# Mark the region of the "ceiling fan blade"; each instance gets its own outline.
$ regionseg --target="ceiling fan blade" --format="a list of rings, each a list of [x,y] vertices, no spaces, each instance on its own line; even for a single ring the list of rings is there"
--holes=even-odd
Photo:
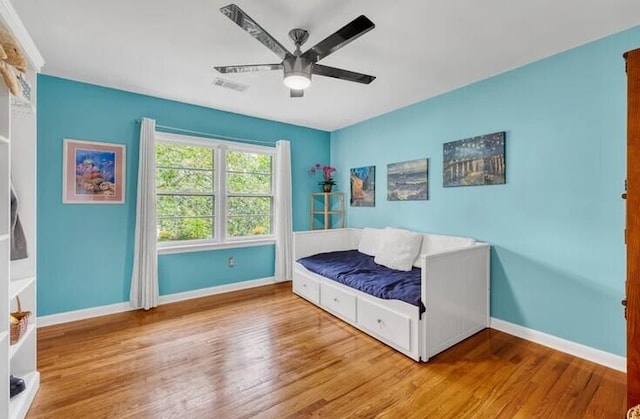
[[[261,71],[280,70],[283,68],[283,64],[258,64],[256,65],[243,65],[221,66],[213,66],[217,71],[221,73],[240,73]]]
[[[304,93],[304,90],[292,89],[290,89],[290,97],[293,98],[303,97]]]
[[[374,28],[375,24],[365,16],[361,15],[334,33],[305,52],[302,56],[314,62],[316,62],[343,47]]]
[[[370,84],[377,77],[373,76],[364,74],[341,69],[322,65],[316,63],[313,67],[313,74],[354,82],[365,84]]]
[[[292,54],[276,40],[241,9],[236,4],[230,4],[219,9],[221,12],[230,19],[273,52],[283,60],[288,55]]]

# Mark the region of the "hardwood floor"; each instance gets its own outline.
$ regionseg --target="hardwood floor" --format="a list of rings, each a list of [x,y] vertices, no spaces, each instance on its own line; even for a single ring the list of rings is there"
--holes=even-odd
[[[137,311],[39,329],[38,363],[42,376],[41,388],[27,418],[296,418],[300,417],[479,418],[624,418],[626,390],[624,374],[488,328],[424,364],[418,364],[290,293],[290,283],[286,283],[162,306],[149,312]]]

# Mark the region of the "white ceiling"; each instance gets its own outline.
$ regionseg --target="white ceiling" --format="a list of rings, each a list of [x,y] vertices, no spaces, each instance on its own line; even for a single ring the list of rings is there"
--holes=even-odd
[[[287,31],[296,27],[307,29],[311,36],[302,49],[306,50],[363,13],[376,24],[376,28],[320,62],[327,65],[378,76],[369,86],[316,76],[302,99],[290,98],[279,71],[220,75],[211,66],[220,65],[278,63],[278,57],[220,13],[218,9],[233,0],[28,0],[17,0],[14,5],[45,59],[44,73],[52,75],[254,116],[332,131],[451,90],[625,29],[640,24],[640,2],[636,0],[409,0],[392,2],[388,0],[271,0],[265,1],[235,0],[236,4],[288,49],[294,50]],[[244,93],[213,86],[212,82],[217,76],[251,86]]]

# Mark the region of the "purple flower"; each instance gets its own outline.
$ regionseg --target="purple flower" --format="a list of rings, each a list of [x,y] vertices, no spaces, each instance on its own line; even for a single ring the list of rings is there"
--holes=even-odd
[[[309,169],[309,174],[315,175],[317,172],[321,171],[324,180],[318,183],[324,184],[322,183],[327,183],[336,184],[333,180],[333,174],[337,171],[334,167],[317,163]]]

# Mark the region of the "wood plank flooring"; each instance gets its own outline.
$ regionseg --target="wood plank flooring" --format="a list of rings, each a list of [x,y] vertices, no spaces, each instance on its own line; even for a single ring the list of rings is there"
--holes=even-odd
[[[161,306],[151,311],[130,312],[39,329],[38,363],[41,374],[41,388],[27,418],[290,418],[311,417],[334,418],[360,417],[417,418],[623,418],[625,412],[626,378],[624,374],[488,328],[424,364],[418,364],[292,294],[289,283],[275,285]]]

